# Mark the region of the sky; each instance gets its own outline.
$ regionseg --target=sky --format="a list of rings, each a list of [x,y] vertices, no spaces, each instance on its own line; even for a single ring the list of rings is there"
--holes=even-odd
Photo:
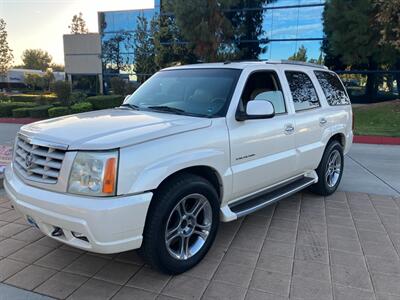
[[[0,0],[0,18],[3,18],[7,24],[8,38],[9,45],[13,51],[14,57],[14,64],[22,64],[21,58],[22,52],[26,49],[32,49],[39,48],[47,51],[52,55],[54,63],[64,64],[63,38],[63,34],[69,33],[68,26],[71,22],[73,15],[82,12],[90,32],[98,32],[97,11],[104,11],[148,8],[154,7],[154,0]]]

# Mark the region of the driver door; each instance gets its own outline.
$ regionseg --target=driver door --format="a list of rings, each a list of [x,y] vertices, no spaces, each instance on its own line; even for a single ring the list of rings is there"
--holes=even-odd
[[[249,75],[241,97],[238,109],[244,112],[249,101],[256,100],[262,100],[269,101],[273,104],[275,111],[275,117],[267,119],[247,120],[242,121],[232,120],[228,123],[228,127],[230,136],[231,156],[231,166],[233,174],[233,181],[232,198],[235,199],[258,191],[286,179],[296,175],[296,156],[294,119],[293,115],[288,112],[287,106],[278,76],[275,71],[257,71]]]

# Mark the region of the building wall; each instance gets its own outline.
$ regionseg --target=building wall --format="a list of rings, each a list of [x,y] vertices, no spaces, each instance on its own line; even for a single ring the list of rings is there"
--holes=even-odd
[[[63,36],[64,44],[65,66],[65,71],[68,79],[72,85],[73,89],[82,91],[90,94],[103,93],[102,55],[101,38],[100,34],[96,33],[91,33],[87,34],[69,34]]]
[[[263,18],[263,34],[259,36],[257,40],[244,41],[243,44],[248,43],[258,43],[263,50],[258,59],[266,59],[271,60],[286,59],[295,53],[303,45],[307,50],[308,59],[313,59],[317,60],[321,54],[321,45],[323,38],[322,14],[326,0],[276,0],[270,2],[266,1],[262,7],[254,7],[251,1],[247,1],[247,6],[227,11],[227,14],[237,11],[258,10],[262,12]],[[101,35],[101,41],[103,49],[103,76],[114,76],[118,74],[132,74],[135,61],[132,40],[137,27],[137,18],[142,15],[149,20],[157,14],[164,15],[173,15],[171,13],[162,9],[161,2],[156,0],[154,9],[101,12],[99,14],[99,31]],[[123,69],[113,59],[116,55],[109,55],[112,59],[107,59],[107,44],[114,41],[115,39],[119,39],[119,48],[120,59],[123,63]],[[162,42],[168,45],[168,40]]]
[[[76,34],[64,35],[65,72],[68,74],[102,74],[101,47],[101,43],[100,34],[94,33],[88,34]]]

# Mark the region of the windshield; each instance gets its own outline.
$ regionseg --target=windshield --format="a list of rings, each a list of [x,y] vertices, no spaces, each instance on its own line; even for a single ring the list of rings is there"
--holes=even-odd
[[[158,72],[143,84],[135,93],[125,100],[124,105],[133,108],[141,110],[147,110],[203,117],[218,117],[225,116],[235,86],[241,71],[237,69],[183,69],[179,70],[169,70]]]

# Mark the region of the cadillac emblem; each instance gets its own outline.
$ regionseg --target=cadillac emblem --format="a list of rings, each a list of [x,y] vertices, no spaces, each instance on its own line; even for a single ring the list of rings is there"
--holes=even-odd
[[[33,155],[29,153],[29,154],[26,155],[25,164],[26,168],[29,169],[32,167],[33,163]]]

